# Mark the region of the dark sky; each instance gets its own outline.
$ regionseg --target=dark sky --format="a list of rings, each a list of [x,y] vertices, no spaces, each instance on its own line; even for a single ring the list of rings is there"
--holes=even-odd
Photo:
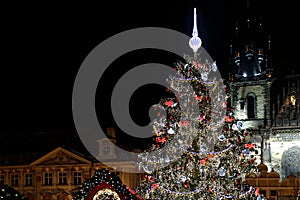
[[[77,71],[85,58],[91,50],[104,40],[120,32],[133,28],[150,26],[170,28],[191,36],[192,29],[193,7],[197,7],[199,35],[202,39],[204,47],[217,62],[221,72],[226,71],[228,47],[234,21],[246,13],[246,0],[233,0],[157,1],[153,1],[100,1],[96,4],[84,2],[57,3],[17,4],[3,6],[1,29],[2,68],[1,79],[1,111],[2,119],[0,134],[23,133],[29,132],[55,130],[74,130],[72,114],[72,90]],[[297,62],[299,42],[298,37],[299,12],[294,1],[268,1],[249,0],[251,12],[262,16],[271,35],[273,51],[273,66],[285,72],[290,71],[291,67],[299,67]],[[147,55],[136,57],[143,61]],[[129,63],[132,58],[121,60]]]

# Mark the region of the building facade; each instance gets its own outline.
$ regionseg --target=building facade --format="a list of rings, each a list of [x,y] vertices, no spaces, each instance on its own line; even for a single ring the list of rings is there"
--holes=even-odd
[[[295,200],[299,199],[300,195],[300,179],[295,176],[291,174],[284,179],[285,180],[280,180],[280,175],[273,169],[269,170],[267,166],[264,164],[260,164],[257,166],[259,170],[259,173],[252,173],[247,175],[246,178],[247,183],[251,185],[256,188],[259,188],[259,192],[262,196],[267,198],[269,200]]]
[[[228,81],[231,92],[231,96],[229,100],[229,105],[234,108],[237,123],[244,129],[251,129],[254,134],[251,136],[251,143],[255,143],[259,150],[259,174],[252,174],[247,177],[247,181],[252,185],[259,188],[267,199],[293,199],[300,198],[299,190],[300,160],[300,98],[299,94],[300,88],[299,84],[300,80],[300,75],[293,71],[289,72],[285,74],[281,74],[273,68],[271,42],[270,36],[263,29],[261,19],[253,17],[241,18],[241,21],[236,24],[234,37],[230,46],[229,71]]]
[[[106,156],[101,158],[108,159],[107,165],[102,164],[101,162],[93,158],[88,154],[79,152],[62,147],[57,147],[38,158],[28,163],[24,162],[27,159],[17,159],[19,160],[24,160],[18,164],[2,164],[0,167],[0,181],[2,181],[22,194],[29,200],[70,200],[75,193],[78,192],[84,181],[90,178],[94,175],[94,172],[100,169],[107,169],[111,172],[119,176],[123,183],[131,188],[135,187],[139,184],[140,178],[142,174],[136,173],[129,173],[127,172],[136,170],[136,166],[131,161],[116,161],[116,155],[113,148],[104,148],[107,143],[107,138],[104,139],[98,140],[99,148],[99,155]],[[2,154],[0,156],[0,160],[6,160],[12,158]],[[123,171],[116,170],[122,166]]]

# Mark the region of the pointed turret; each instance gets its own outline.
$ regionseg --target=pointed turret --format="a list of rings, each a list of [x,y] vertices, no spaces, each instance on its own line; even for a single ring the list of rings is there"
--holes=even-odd
[[[257,80],[264,79],[272,77],[272,69],[270,55],[270,41],[267,37],[263,29],[263,25],[262,18],[255,16],[251,16],[249,12],[249,1],[247,1],[247,11],[244,16],[245,17],[241,16],[239,20],[235,22],[234,35],[232,45],[233,43],[232,52],[230,56],[232,61],[230,64],[233,66],[229,66],[230,71],[229,76],[230,81],[237,80],[235,81]],[[268,43],[265,42],[268,41]]]

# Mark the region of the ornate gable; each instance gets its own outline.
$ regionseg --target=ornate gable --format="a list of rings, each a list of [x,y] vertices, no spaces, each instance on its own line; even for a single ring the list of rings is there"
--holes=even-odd
[[[55,149],[37,160],[30,164],[31,165],[56,165],[61,164],[59,165],[66,164],[91,164],[91,161],[88,160],[61,147],[59,147]]]
[[[298,106],[299,108],[299,92],[295,89],[294,89],[290,91],[285,98],[281,107],[278,111],[276,118],[276,121],[275,126],[286,126],[284,127],[291,126],[298,126],[300,122],[299,113]]]

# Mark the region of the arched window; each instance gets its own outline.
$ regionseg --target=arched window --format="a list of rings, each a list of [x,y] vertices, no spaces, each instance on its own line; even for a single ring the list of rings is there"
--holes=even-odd
[[[256,104],[255,95],[253,94],[249,94],[247,98],[247,117],[250,118],[256,118]]]

